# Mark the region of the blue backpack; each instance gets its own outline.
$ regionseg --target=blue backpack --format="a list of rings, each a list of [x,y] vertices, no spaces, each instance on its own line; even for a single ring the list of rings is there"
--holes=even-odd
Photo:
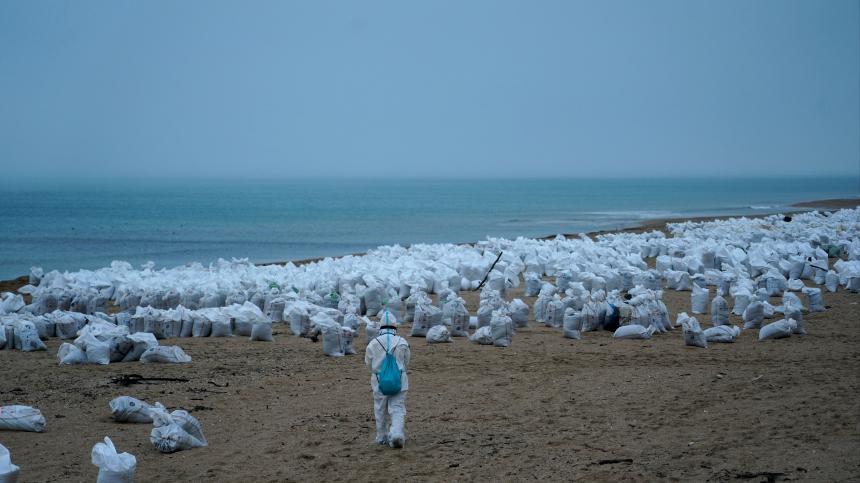
[[[382,394],[388,396],[393,396],[398,394],[402,389],[401,376],[402,372],[398,367],[396,360],[393,354],[388,351],[390,348],[390,334],[389,336],[389,349],[386,349],[386,356],[383,362],[379,374],[377,372],[378,386]],[[377,339],[376,340],[381,345],[383,344]]]

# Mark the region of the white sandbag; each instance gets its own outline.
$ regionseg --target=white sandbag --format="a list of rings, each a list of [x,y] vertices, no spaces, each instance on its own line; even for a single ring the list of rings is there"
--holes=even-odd
[[[164,453],[169,453],[207,446],[208,444],[202,434],[201,426],[197,420],[184,411],[174,411],[171,415],[161,406],[157,403],[150,411],[155,426],[151,432],[150,440],[157,450]]]
[[[787,320],[783,319],[766,325],[762,327],[759,333],[759,340],[765,340],[786,338],[791,336],[796,325],[794,320]]]
[[[376,283],[370,283],[364,291],[365,309],[366,316],[374,316],[380,312],[383,307],[382,294],[382,290]]]
[[[136,467],[136,457],[126,452],[118,454],[115,447],[110,438],[105,437],[105,442],[96,444],[93,448],[91,454],[91,460],[93,465],[100,468],[97,479],[97,483],[133,483]]]
[[[65,365],[84,364],[88,363],[86,352],[73,344],[67,343],[63,343],[58,351],[57,358],[60,360],[59,365]]]
[[[121,396],[110,401],[109,405],[111,409],[113,419],[117,422],[122,423],[126,422],[131,423],[152,423],[152,418],[148,412],[153,406],[135,398],[128,396]]]
[[[276,298],[269,300],[265,305],[263,312],[265,316],[272,322],[279,323],[283,322],[283,316],[286,304],[286,300],[281,297],[276,297]]]
[[[341,326],[340,331],[340,335],[341,349],[344,355],[354,355],[357,353],[352,345],[355,333],[355,330],[349,327]]]
[[[134,347],[129,351],[123,359],[122,362],[127,362],[138,361],[145,351],[150,348],[159,346],[154,334],[142,333],[129,334],[128,338],[134,343]]]
[[[42,432],[46,426],[46,421],[40,410],[29,406],[13,405],[9,406],[0,406],[0,430]]]
[[[461,298],[457,297],[448,301],[443,307],[442,314],[443,320],[448,320],[451,326],[450,333],[451,337],[469,337],[468,326],[470,317],[465,306],[465,301]]]
[[[529,322],[530,308],[520,299],[515,299],[510,303],[511,317],[514,328],[519,328],[530,327]]]
[[[689,273],[685,271],[679,271],[675,273],[675,291],[691,291],[693,288],[693,284]]]
[[[541,278],[539,274],[534,272],[527,272],[524,277],[525,279],[525,290],[524,297],[534,297],[539,295],[542,284]]]
[[[713,327],[730,325],[730,316],[729,318],[730,310],[727,301],[722,297],[722,293],[719,289],[716,296],[711,303],[711,316]]]
[[[477,322],[476,329],[489,326],[492,319],[492,314],[494,310],[493,306],[487,305],[482,305],[477,312]]]
[[[109,344],[98,339],[91,332],[85,332],[75,340],[75,344],[86,352],[88,362],[92,364],[97,364],[106,365],[110,363],[111,355]]]
[[[566,308],[563,320],[563,332],[562,334],[564,338],[581,339],[581,325],[582,323],[581,314],[572,308]]]
[[[839,286],[839,275],[835,271],[831,270],[827,272],[825,277],[825,281],[824,285],[829,292],[836,292]]]
[[[431,326],[440,324],[433,324],[434,319],[438,319],[438,322],[441,323],[441,312],[436,306],[430,305],[426,305],[422,302],[420,302],[414,307],[413,318],[413,322],[409,336],[412,337],[426,337],[427,331]]]
[[[432,327],[428,329],[426,339],[428,343],[441,343],[454,342],[451,336],[451,332],[443,325],[438,325]]]
[[[764,318],[764,303],[756,301],[747,306],[746,310],[744,311],[743,316],[745,322],[744,329],[760,329]]]
[[[512,341],[512,338],[514,334],[511,318],[497,311],[493,313],[493,316],[490,324],[491,334],[494,346],[505,347],[509,347]]]
[[[311,318],[314,328],[311,332],[311,335],[321,334],[323,341],[323,348],[325,355],[329,356],[340,357],[344,356],[343,348],[343,344],[341,340],[342,333],[340,324],[335,321],[328,315],[324,313],[320,313]]]
[[[535,302],[533,310],[535,322],[545,322],[544,318],[547,304],[553,299],[549,296],[542,292],[538,297]]]
[[[493,339],[490,326],[487,326],[477,329],[469,338],[470,341],[483,345],[493,345],[494,342]]]
[[[739,316],[743,314],[750,302],[751,294],[747,289],[741,289],[733,294],[734,304],[732,314]]]
[[[392,313],[399,321],[402,317],[403,303],[397,292],[392,289],[389,292],[389,296],[383,300],[383,305],[382,310]]]
[[[367,323],[365,327],[366,339],[368,343],[372,342],[375,338],[379,336],[379,332],[382,324],[380,322],[372,321],[372,320]]]
[[[650,339],[652,335],[657,329],[654,325],[650,326],[646,329],[644,326],[635,324],[625,326],[621,326],[613,333],[613,338],[618,339]]]
[[[295,335],[300,336],[307,335],[310,329],[310,320],[311,316],[307,302],[295,302],[285,307],[285,314],[289,314],[290,329]]]
[[[151,347],[144,352],[140,357],[140,363],[186,363],[191,362],[192,358],[185,353],[179,346],[158,346],[156,347]]]
[[[224,314],[221,314],[211,320],[211,332],[209,336],[214,338],[219,337],[234,337],[231,321],[229,317]]]
[[[599,304],[590,300],[583,308],[581,312],[581,332],[593,331],[598,330],[601,321]]]
[[[684,336],[685,344],[698,347],[707,348],[707,341],[705,335],[698,322],[694,317],[690,317],[682,321],[682,325]],[[679,321],[681,318],[679,314]]]
[[[77,333],[80,328],[77,320],[68,313],[56,311],[51,314],[51,318],[55,326],[55,332],[57,336],[64,340],[73,339],[77,337]]]
[[[564,307],[559,296],[556,294],[550,302],[546,305],[546,309],[544,315],[544,321],[547,327],[560,327],[563,325]]]
[[[11,456],[9,450],[0,443],[0,483],[18,483],[20,476],[20,468],[11,462]]]
[[[692,314],[706,314],[710,290],[706,288],[702,288],[697,285],[692,288],[691,300],[692,310]]]
[[[740,334],[741,330],[738,326],[733,327],[729,325],[721,325],[713,327],[704,330],[704,334],[707,342],[733,343]]]
[[[822,295],[821,289],[817,288],[804,288],[802,291],[807,297],[809,304],[809,312],[818,312],[825,311],[825,308],[823,304]]]
[[[795,320],[795,326],[793,329],[793,334],[798,334],[803,335],[808,333],[803,329],[802,317],[802,310],[792,301],[787,301],[782,309],[786,320]]]
[[[272,331],[272,322],[266,321],[256,321],[252,326],[250,337],[250,341],[265,341],[274,342]]]

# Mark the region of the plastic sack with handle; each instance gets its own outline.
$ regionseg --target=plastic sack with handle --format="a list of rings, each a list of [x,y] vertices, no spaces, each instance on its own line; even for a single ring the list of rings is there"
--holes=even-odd
[[[97,483],[133,483],[136,466],[136,457],[126,452],[118,454],[115,447],[110,438],[105,437],[105,443],[98,443],[93,447],[91,455],[92,464],[100,468],[98,476]]]

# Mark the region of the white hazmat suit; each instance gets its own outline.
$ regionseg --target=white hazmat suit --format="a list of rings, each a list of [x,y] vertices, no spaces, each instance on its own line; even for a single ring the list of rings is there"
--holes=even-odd
[[[396,335],[396,329],[386,327],[380,330],[380,335],[368,343],[365,356],[365,363],[371,370],[371,385],[374,397],[374,406],[377,428],[376,442],[380,444],[389,444],[393,447],[402,448],[405,442],[404,423],[406,414],[405,401],[408,390],[408,377],[405,370],[410,361],[411,353],[409,346],[406,340]],[[398,367],[401,371],[401,391],[393,396],[385,396],[379,389],[378,375],[388,352],[394,356]]]

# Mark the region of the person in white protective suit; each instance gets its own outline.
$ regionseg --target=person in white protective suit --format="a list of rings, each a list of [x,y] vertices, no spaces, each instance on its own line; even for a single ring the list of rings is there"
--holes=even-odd
[[[371,382],[374,398],[374,406],[377,428],[376,442],[380,444],[387,444],[395,448],[401,448],[405,445],[404,424],[406,412],[405,401],[408,390],[408,377],[405,370],[410,361],[411,353],[409,346],[406,340],[396,335],[396,327],[392,325],[385,325],[380,328],[380,335],[367,345],[365,357],[365,363],[372,371]],[[393,354],[400,372],[401,388],[399,393],[389,396],[383,394],[379,387],[379,381],[380,371],[387,354]]]

